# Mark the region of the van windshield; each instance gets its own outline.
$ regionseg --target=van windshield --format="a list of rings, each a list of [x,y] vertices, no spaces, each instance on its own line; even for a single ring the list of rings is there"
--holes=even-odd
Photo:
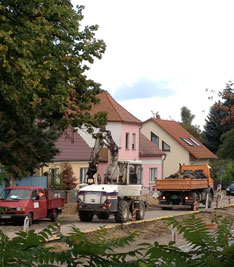
[[[4,200],[28,200],[30,196],[30,192],[32,192],[28,189],[5,189],[1,194],[0,198]]]

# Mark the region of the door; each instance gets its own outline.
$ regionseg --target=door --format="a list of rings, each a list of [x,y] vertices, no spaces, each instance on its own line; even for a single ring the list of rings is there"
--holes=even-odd
[[[47,202],[45,194],[43,190],[41,189],[34,189],[32,193],[32,197],[33,209],[34,215],[33,219],[36,220],[43,218],[45,218],[47,215]]]

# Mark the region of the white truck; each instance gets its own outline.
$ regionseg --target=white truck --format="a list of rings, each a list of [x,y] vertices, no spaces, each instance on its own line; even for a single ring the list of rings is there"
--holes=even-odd
[[[146,206],[147,206],[146,202],[142,200],[141,165],[141,161],[132,161],[130,160],[118,161],[118,147],[113,140],[110,131],[105,131],[97,136],[94,148],[91,157],[87,174],[87,179],[88,185],[83,187],[79,190],[77,203],[78,213],[81,221],[88,222],[92,221],[95,213],[99,219],[109,219],[110,214],[114,214],[115,220],[116,222],[121,223],[127,222],[131,213],[134,219],[139,220],[144,219]],[[94,175],[97,171],[99,155],[101,150],[104,145],[106,145],[110,151],[111,157],[110,163],[108,165],[104,174],[104,184],[94,184]]]

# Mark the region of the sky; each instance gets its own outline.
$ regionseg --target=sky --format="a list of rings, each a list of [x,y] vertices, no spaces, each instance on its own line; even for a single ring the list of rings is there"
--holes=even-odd
[[[222,91],[225,87],[227,82],[233,79],[234,71],[234,25],[233,18],[234,0],[119,0],[72,0],[73,6],[80,5],[86,6],[83,12],[84,18],[82,24],[89,25],[98,24],[99,28],[96,34],[96,38],[103,39],[107,46],[106,51],[101,60],[96,59],[87,74],[88,77],[101,84],[101,88],[108,91],[115,100],[136,117],[143,121],[148,119],[158,112],[162,119],[181,121],[181,107],[186,106],[195,116],[193,123],[203,129],[210,107],[215,103],[207,98],[213,94],[209,90]]]

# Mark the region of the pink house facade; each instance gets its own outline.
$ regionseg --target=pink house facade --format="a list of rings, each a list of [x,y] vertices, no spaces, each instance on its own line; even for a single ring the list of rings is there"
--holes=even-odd
[[[140,175],[143,186],[150,189],[155,187],[155,178],[162,178],[163,168],[164,153],[145,137],[140,132],[142,122],[132,115],[114,100],[107,91],[103,91],[99,96],[100,102],[92,108],[91,113],[96,113],[100,111],[107,112],[107,117],[108,121],[106,129],[111,131],[112,137],[114,141],[119,147],[119,160],[127,160],[139,162],[140,160],[142,166]],[[98,176],[101,177],[101,182],[103,182],[104,173],[110,159],[109,151],[108,153],[101,153],[100,161],[98,165]],[[90,147],[94,147],[94,138],[80,130],[79,133]]]

